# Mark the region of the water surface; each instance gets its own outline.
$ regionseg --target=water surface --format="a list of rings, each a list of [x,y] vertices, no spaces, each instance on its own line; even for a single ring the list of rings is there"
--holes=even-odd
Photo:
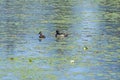
[[[119,14],[120,12],[119,0],[113,1],[96,0],[50,0],[52,1],[44,0],[11,0],[13,1],[5,0],[1,0],[0,3],[0,61],[0,80],[119,80],[120,78],[120,49],[120,23],[119,25],[120,19]],[[66,38],[62,39],[55,39],[55,30],[58,29],[63,32],[71,34]],[[41,41],[39,40],[39,36],[38,34],[41,30],[47,37]]]

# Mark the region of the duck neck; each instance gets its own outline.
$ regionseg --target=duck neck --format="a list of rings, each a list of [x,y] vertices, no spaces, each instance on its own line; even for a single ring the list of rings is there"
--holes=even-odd
[[[39,33],[40,37],[42,34],[40,31]]]

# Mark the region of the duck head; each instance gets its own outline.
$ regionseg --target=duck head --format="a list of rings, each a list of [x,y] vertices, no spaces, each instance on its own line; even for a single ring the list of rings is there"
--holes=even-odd
[[[39,38],[45,38],[45,34],[44,36],[40,30],[39,35],[40,33]]]
[[[41,30],[39,33],[40,34],[42,34]]]
[[[60,34],[59,30],[56,30],[56,34],[60,35],[58,34]]]

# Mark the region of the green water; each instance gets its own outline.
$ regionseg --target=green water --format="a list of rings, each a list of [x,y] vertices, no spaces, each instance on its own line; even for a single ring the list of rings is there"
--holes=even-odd
[[[0,0],[0,58],[0,80],[119,80],[120,78],[120,34],[120,1],[116,0],[112,1],[113,0]],[[62,32],[68,33],[69,35],[68,37],[61,39],[55,39],[55,33],[56,29],[58,29]],[[39,31],[42,31],[46,38],[40,41],[39,38]]]

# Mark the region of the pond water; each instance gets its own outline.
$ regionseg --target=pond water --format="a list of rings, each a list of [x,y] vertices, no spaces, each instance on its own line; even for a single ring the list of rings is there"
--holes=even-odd
[[[120,80],[120,34],[120,11],[119,0],[113,1],[110,0],[105,2],[104,0],[0,0],[0,58],[0,80]],[[62,32],[68,33],[69,35],[68,37],[61,39],[55,39],[55,33],[56,29],[58,29]],[[39,31],[42,31],[46,38],[39,41]]]

